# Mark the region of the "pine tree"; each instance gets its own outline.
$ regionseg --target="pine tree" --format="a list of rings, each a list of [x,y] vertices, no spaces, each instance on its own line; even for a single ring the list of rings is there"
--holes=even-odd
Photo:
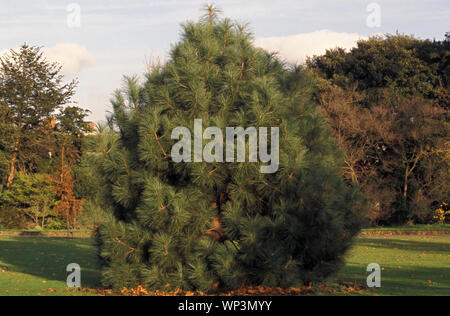
[[[119,137],[109,139],[98,148],[97,161],[104,189],[102,202],[108,206],[108,215],[98,233],[99,254],[103,262],[103,285],[118,288],[142,285],[150,289],[172,290],[177,288],[209,292],[221,289],[231,289],[246,285],[291,286],[322,280],[336,272],[342,264],[344,255],[360,226],[355,211],[360,205],[357,191],[347,186],[341,178],[341,156],[332,137],[311,100],[313,82],[307,72],[300,68],[290,69],[275,56],[253,46],[251,34],[245,28],[226,19],[219,19],[213,8],[209,7],[208,14],[197,23],[190,22],[183,25],[182,40],[173,48],[166,64],[152,69],[141,87],[136,77],[126,77],[124,88],[117,92],[112,102],[114,111],[109,120],[111,127],[119,132]],[[225,132],[226,127],[280,127],[280,168],[275,174],[260,173],[261,162],[226,163],[200,162],[175,163],[170,154],[175,141],[170,138],[174,127],[187,126],[192,132],[194,119],[202,119],[203,127],[216,126]]]
[[[4,158],[8,157],[9,170],[5,180],[6,188],[10,187],[13,182],[16,171],[31,172],[36,172],[39,167],[51,154],[55,154],[55,141],[53,136],[57,133],[70,134],[75,142],[79,142],[87,124],[84,120],[88,112],[76,106],[70,106],[77,84],[77,79],[65,84],[61,70],[62,66],[57,63],[50,62],[44,57],[42,49],[23,44],[18,51],[12,50],[5,56],[0,58],[0,126],[2,130],[0,134],[0,168],[4,170]]]
[[[62,67],[57,64],[48,62],[39,48],[23,45],[18,52],[11,50],[10,55],[0,58],[0,104],[7,109],[9,121],[14,127],[10,141],[13,145],[10,163],[10,170],[5,187],[11,186],[19,161],[22,165],[33,164],[33,160],[37,160],[35,153],[36,149],[23,153],[32,147],[42,147],[41,140],[45,138],[45,131],[41,128],[56,115],[57,111],[69,102],[74,93],[76,80],[63,85],[63,77],[59,73]]]

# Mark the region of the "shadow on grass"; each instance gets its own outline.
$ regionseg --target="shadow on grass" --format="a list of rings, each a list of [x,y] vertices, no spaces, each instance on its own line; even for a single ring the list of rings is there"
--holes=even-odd
[[[379,263],[382,269],[381,274],[381,288],[373,289],[373,293],[379,295],[450,295],[450,263],[448,262],[449,244],[448,239],[428,237],[426,239],[419,237],[410,238],[404,237],[399,238],[390,236],[385,238],[373,237],[363,237],[356,240],[353,254],[347,258],[348,262],[336,278],[337,282],[342,280],[360,283],[366,283],[366,278],[370,273],[365,270],[368,264],[374,262]]]
[[[32,231],[28,232],[24,231],[19,233],[19,236],[30,237],[39,237],[43,236],[42,232],[38,231]]]
[[[13,272],[23,273],[48,280],[60,281],[65,282],[70,272],[66,272],[67,265],[71,263],[78,263],[81,267],[82,287],[98,287],[100,283],[100,272],[97,260],[95,247],[92,239],[74,239],[19,237],[11,237],[9,238],[0,238],[0,268]]]
[[[397,269],[396,267],[384,265],[384,269],[381,273],[381,288],[375,288],[371,290],[374,294],[383,295],[423,295],[427,296],[440,295],[450,295],[450,286],[449,269],[445,267],[440,268],[432,267],[410,267],[406,270]],[[368,273],[363,269],[366,267],[350,266],[348,265],[342,269],[335,281],[349,281],[361,284],[365,284]]]
[[[385,239],[381,238],[371,238],[365,237],[357,240],[357,245],[360,246],[379,248],[394,249],[400,249],[409,251],[422,252],[430,252],[430,251],[439,253],[448,254],[450,249],[449,247],[449,243],[443,242],[437,242],[423,241],[400,239],[396,239],[396,237],[390,237]]]

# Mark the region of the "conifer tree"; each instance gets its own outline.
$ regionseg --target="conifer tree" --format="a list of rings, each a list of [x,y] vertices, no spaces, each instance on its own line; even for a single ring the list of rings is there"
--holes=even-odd
[[[301,68],[289,69],[273,55],[253,46],[251,34],[243,27],[226,19],[218,18],[214,9],[210,6],[205,18],[196,23],[189,22],[184,25],[181,41],[173,47],[167,64],[153,68],[142,86],[135,77],[126,77],[124,88],[117,92],[112,102],[114,111],[108,121],[120,136],[101,143],[95,156],[103,183],[103,203],[108,206],[108,215],[99,230],[98,238],[99,254],[103,262],[103,285],[118,288],[142,285],[150,289],[172,290],[177,288],[209,292],[221,289],[231,289],[246,285],[259,285],[288,287],[322,280],[336,272],[343,262],[343,256],[359,228],[359,221],[354,210],[361,206],[357,191],[348,187],[341,178],[341,156],[333,139],[311,101],[312,83],[309,75]],[[225,133],[226,127],[279,127],[280,166],[276,173],[261,173],[262,162],[173,162],[171,150],[176,141],[170,138],[173,129],[180,126],[193,130],[194,119],[202,119],[203,127],[217,126]]]
[[[37,47],[31,47],[23,44],[18,51],[11,50],[9,54],[4,57],[0,58],[0,110],[7,112],[1,116],[6,116],[11,129],[9,142],[11,143],[12,151],[10,161],[10,169],[6,184],[6,188],[12,184],[18,165],[26,166],[35,164],[35,161],[42,157],[39,151],[44,151],[46,156],[48,151],[42,141],[46,139],[48,125],[53,125],[53,121],[66,104],[70,103],[71,99],[75,92],[76,80],[69,83],[63,84],[63,77],[60,73],[62,65],[49,62],[44,58],[42,50]],[[21,167],[23,171],[28,171],[31,167]]]

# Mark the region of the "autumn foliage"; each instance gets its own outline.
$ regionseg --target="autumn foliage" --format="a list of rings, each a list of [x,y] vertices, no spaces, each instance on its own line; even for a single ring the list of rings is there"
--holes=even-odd
[[[82,210],[84,199],[76,199],[74,192],[74,182],[72,174],[72,169],[66,157],[64,157],[66,151],[63,147],[61,159],[61,165],[57,169],[57,174],[50,177],[50,182],[54,184],[56,193],[59,201],[53,210],[65,221],[67,229],[73,229],[77,227],[77,219]]]

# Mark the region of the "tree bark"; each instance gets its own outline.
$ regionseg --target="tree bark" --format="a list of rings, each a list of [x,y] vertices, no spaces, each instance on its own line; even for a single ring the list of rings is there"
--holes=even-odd
[[[408,177],[409,175],[408,168],[405,173],[404,185],[403,194],[405,201],[407,197],[408,183]]]
[[[10,187],[14,179],[15,175],[16,167],[16,163],[19,152],[19,145],[17,142],[16,145],[12,154],[11,162],[10,171],[7,181],[6,186],[8,188]]]
[[[403,194],[405,201],[407,197],[408,184],[408,181],[409,175],[413,172],[416,167],[418,162],[422,156],[422,151],[420,151],[417,155],[413,162],[413,165],[410,169],[408,161],[407,164],[405,174],[404,185]]]

